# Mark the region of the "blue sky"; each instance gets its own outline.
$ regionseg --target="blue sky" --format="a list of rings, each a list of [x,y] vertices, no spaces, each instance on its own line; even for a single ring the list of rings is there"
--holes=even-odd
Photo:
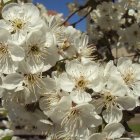
[[[60,13],[63,13],[65,18],[67,15],[68,17],[69,12],[67,6],[65,5],[69,2],[72,2],[72,0],[34,0],[34,3],[38,2],[44,4],[45,5],[47,9],[52,10],[54,10]],[[80,31],[85,31],[86,27],[86,25],[85,21],[83,21],[79,23],[76,28],[82,30]],[[69,19],[70,23],[72,23],[78,20],[80,17],[75,15],[70,21]]]

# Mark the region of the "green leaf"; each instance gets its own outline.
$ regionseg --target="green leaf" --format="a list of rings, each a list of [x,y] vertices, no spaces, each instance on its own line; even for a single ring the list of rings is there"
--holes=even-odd
[[[12,138],[12,136],[5,136],[5,137],[0,140],[11,140]]]
[[[13,0],[9,0],[5,2],[4,5],[8,4],[13,2]]]

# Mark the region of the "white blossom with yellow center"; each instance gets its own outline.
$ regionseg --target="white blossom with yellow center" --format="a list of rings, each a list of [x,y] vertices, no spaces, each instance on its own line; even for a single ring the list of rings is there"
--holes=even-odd
[[[125,130],[125,129],[121,123],[110,123],[112,124],[107,124],[104,128],[101,133],[95,133],[90,136],[87,140],[112,140],[116,139],[120,140],[120,137],[124,134]]]
[[[0,68],[1,66],[0,72],[6,74],[14,73],[18,67],[18,62],[23,60],[25,55],[23,48],[20,47],[10,41],[11,37],[7,30],[0,28]]]
[[[86,92],[86,89],[92,89],[97,92],[99,92],[102,88],[103,85],[102,80],[99,75],[100,71],[98,64],[97,64],[93,62],[85,64],[83,64],[77,61],[71,61],[66,64],[66,72],[61,74],[59,78],[60,82],[60,86],[62,90],[69,92],[71,92],[70,95],[72,99],[75,103],[79,103],[88,102],[92,100],[90,94]]]
[[[46,30],[42,31],[35,30],[31,32],[27,35],[27,38],[24,44],[22,45],[25,50],[25,57],[26,55],[25,61],[36,71],[42,67],[51,68],[49,67],[54,66],[59,59],[59,56],[57,52],[57,48],[54,44],[53,37],[53,35]]]
[[[61,31],[58,35],[57,37],[56,35],[57,44],[58,42],[58,47],[60,55],[64,58],[68,58],[66,57],[70,58],[76,55],[76,47],[74,43],[75,42],[75,38],[81,37],[80,36],[81,34],[74,28],[70,26],[68,27],[63,27],[62,33]]]
[[[54,79],[50,78],[48,82],[50,83],[46,83],[46,85],[47,89],[49,90],[42,95],[43,96],[39,101],[40,108],[43,110],[44,114],[47,114],[45,115],[50,116],[51,114],[51,113],[55,112],[53,111],[58,109],[57,108],[61,103],[62,105],[65,101],[67,102],[71,101],[71,99],[69,95],[69,93],[61,91],[58,85],[57,84],[57,78]]]
[[[36,29],[40,29],[43,26],[42,21],[39,14],[39,10],[34,5],[30,3],[25,4],[9,3],[11,4],[6,4],[2,10],[2,15],[3,19],[0,20],[0,27],[3,28],[7,29],[12,35],[12,40],[17,43],[19,44],[23,43],[25,39],[27,34],[32,30]]]
[[[49,83],[51,85],[52,82],[51,82],[50,78],[48,78],[44,76],[42,76],[42,69],[41,69],[37,72],[33,73],[32,69],[30,69],[30,68],[27,63],[26,63],[22,61],[23,62],[19,64],[19,70],[18,68],[19,74],[18,72],[11,74],[8,75],[2,79],[3,81],[2,87],[6,89],[19,91],[23,90],[27,93],[31,95],[32,95],[34,100],[37,101],[38,98],[42,95],[47,92],[47,86],[48,88],[47,83]]]
[[[134,98],[127,96],[127,90],[125,86],[121,85],[121,83],[119,83],[119,81],[113,79],[109,79],[107,83],[103,89],[98,95],[97,93],[97,98],[93,99],[93,105],[95,105],[96,110],[99,114],[102,113],[104,120],[108,123],[117,123],[121,121],[123,114],[122,115],[122,110],[131,110],[136,106],[136,102]]]
[[[86,103],[81,104],[77,105],[71,102],[70,102],[67,97],[67,101],[64,102],[60,104],[58,104],[57,108],[53,111],[51,115],[49,116],[53,122],[58,123],[60,123],[61,127],[65,129],[66,132],[70,132],[72,136],[79,136],[83,135],[85,130],[90,127],[94,127],[98,126],[102,123],[102,119],[101,118],[95,111],[95,109],[93,105]]]
[[[128,91],[128,96],[131,96],[136,97],[140,96],[140,78],[139,74],[140,70],[140,66],[138,64],[134,63],[131,63],[133,62],[129,59],[125,58],[120,58],[118,61],[117,67],[122,77],[124,82],[122,83],[127,87]]]
[[[76,51],[76,56],[77,60],[83,63],[87,63],[93,61],[94,57],[92,54],[96,49],[94,45],[90,45],[90,46],[88,45],[89,41],[89,37],[85,34],[83,33],[81,36],[76,38],[74,42],[74,46]]]

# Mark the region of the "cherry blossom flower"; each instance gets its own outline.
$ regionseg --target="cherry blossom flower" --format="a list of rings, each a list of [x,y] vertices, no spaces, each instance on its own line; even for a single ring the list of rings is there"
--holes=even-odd
[[[24,41],[27,34],[28,33],[32,30],[36,29],[40,29],[43,25],[42,21],[39,15],[39,10],[34,5],[30,3],[24,4],[11,3],[6,5],[5,5],[3,9],[2,10],[2,15],[3,19],[0,20],[0,27],[3,28],[7,29],[12,35],[12,40],[17,43],[20,44]]]
[[[7,30],[1,28],[0,31],[0,68],[1,66],[0,72],[3,73],[8,74],[13,73],[17,70],[18,66],[18,62],[23,60],[25,56],[24,49],[18,46],[10,41],[11,37]]]
[[[118,123],[112,123],[107,125],[106,125],[102,132],[103,133],[96,133],[91,135],[88,139],[89,140],[106,140],[104,139],[110,140],[114,139],[119,138],[122,136],[125,131],[124,126],[123,128],[122,124]]]
[[[97,95],[97,99],[95,100],[93,100],[93,104],[96,108],[96,110],[99,114],[102,113],[104,120],[108,123],[117,123],[121,121],[123,116],[122,111],[123,110],[131,110],[136,106],[136,102],[134,98],[127,96],[127,92],[126,88],[115,80],[114,79],[110,79],[105,86],[102,91],[98,94]]]
[[[99,75],[100,71],[98,64],[91,62],[86,64],[82,64],[78,62],[74,61],[73,61],[66,63],[66,72],[62,73],[59,78],[60,80],[60,86],[62,90],[69,92],[71,92],[70,95],[73,101],[76,103],[88,102],[92,100],[91,95],[88,93],[86,91],[87,88],[92,89],[97,92],[101,91],[101,89],[103,85],[102,81]]]

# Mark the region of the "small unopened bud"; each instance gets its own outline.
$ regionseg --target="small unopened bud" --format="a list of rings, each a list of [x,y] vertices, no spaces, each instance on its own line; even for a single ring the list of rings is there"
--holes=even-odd
[[[73,12],[77,10],[77,5],[74,3],[68,3],[67,6],[68,7],[70,12]]]

